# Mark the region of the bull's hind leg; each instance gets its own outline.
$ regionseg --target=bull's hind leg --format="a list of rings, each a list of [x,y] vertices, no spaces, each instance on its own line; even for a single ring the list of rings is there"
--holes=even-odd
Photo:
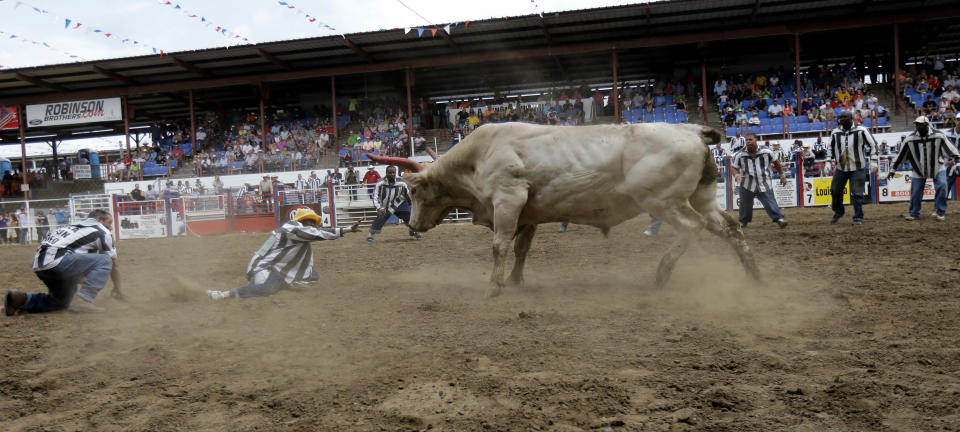
[[[507,283],[517,286],[522,286],[524,281],[523,276],[525,261],[537,228],[535,224],[521,225],[517,232],[514,248],[515,256],[515,264],[509,277]]]
[[[726,241],[736,252],[747,274],[755,280],[760,280],[760,274],[753,255],[745,240],[743,233],[739,226],[739,222],[732,216],[719,208],[716,202],[715,192],[716,184],[700,186],[695,194],[691,199],[691,204],[705,218],[707,230]]]
[[[663,210],[654,214],[657,218],[670,224],[679,231],[679,238],[667,251],[659,263],[656,279],[657,288],[663,288],[669,280],[677,261],[687,249],[693,236],[704,227],[704,220],[689,204],[685,204],[681,207]]]

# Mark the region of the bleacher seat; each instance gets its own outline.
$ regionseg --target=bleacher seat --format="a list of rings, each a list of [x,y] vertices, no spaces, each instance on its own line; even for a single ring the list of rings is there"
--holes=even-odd
[[[737,129],[736,127],[730,126],[731,127],[726,127],[726,134],[729,138],[730,137],[736,136]]]

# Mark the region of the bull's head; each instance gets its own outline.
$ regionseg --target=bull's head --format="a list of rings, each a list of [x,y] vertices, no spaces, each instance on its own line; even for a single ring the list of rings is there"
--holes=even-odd
[[[411,205],[412,209],[409,224],[410,228],[418,232],[424,232],[441,223],[444,217],[455,207],[462,206],[448,193],[440,182],[433,179],[429,172],[429,166],[404,158],[378,156],[380,155],[367,154],[370,159],[379,163],[390,164],[407,169],[411,172],[403,176],[403,180],[408,184],[412,201]],[[428,152],[435,161],[439,157],[433,150],[428,148]]]

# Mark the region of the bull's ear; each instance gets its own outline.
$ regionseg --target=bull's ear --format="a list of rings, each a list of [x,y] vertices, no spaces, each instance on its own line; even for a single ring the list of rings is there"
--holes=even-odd
[[[421,174],[417,173],[407,173],[401,178],[410,186],[419,186],[422,182]]]

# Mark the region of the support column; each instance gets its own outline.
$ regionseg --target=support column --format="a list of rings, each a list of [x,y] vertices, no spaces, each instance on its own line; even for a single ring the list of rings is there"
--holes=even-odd
[[[53,160],[53,179],[60,179],[59,165],[58,154],[57,148],[59,144],[57,138],[53,138],[50,143],[51,143],[52,152]]]
[[[338,135],[338,126],[336,110],[336,103],[335,76],[330,76],[331,94],[332,101],[331,116],[331,121],[333,128],[333,135],[332,137],[333,143],[336,143]],[[336,149],[336,144],[332,148]]]
[[[122,99],[123,107],[124,128],[124,132],[126,143],[126,148],[128,157],[130,154],[130,141],[129,118],[129,110],[127,102],[127,98],[125,95]]]
[[[412,70],[408,67],[405,71],[408,112],[408,138],[410,141],[410,156],[413,157],[415,149],[413,142],[413,131],[414,131],[412,115],[412,89],[411,91],[412,83]]]
[[[794,113],[797,114],[800,108],[800,54],[801,47],[800,44],[799,33],[795,33],[794,45],[795,57],[795,75],[796,79],[795,96],[795,100]]]
[[[266,137],[265,108],[264,106],[266,97],[265,92],[265,86],[260,82],[259,107],[261,123],[261,138],[262,140],[261,147],[266,153],[267,143]],[[262,164],[261,166],[261,173],[262,171]]]
[[[189,102],[191,138],[193,152],[193,156],[197,154],[198,146],[196,138],[195,114],[194,111],[194,94],[191,88],[188,93],[189,93]]]
[[[618,125],[621,121],[621,111],[620,113],[621,106],[619,98],[618,66],[618,56],[616,50],[614,49],[611,54],[611,60],[613,75],[613,82],[612,103],[614,107],[614,122]]]
[[[701,76],[702,74],[702,87],[701,94],[703,101],[703,110],[702,108],[703,124],[708,127],[708,116],[707,97],[708,93],[707,84],[706,72],[705,57],[702,61]]]
[[[26,112],[25,105],[21,104],[18,108],[18,119],[20,136],[22,160],[21,167],[21,172],[22,184],[26,184],[27,172],[27,158],[25,148],[25,132]],[[29,191],[25,189],[24,194],[25,200],[29,200]]]
[[[894,97],[895,105],[895,114],[900,116],[901,112],[900,101],[901,96],[900,89],[900,83],[899,79],[900,75],[899,41],[899,28],[898,23],[893,23],[893,40],[894,62],[894,83],[895,93]]]

